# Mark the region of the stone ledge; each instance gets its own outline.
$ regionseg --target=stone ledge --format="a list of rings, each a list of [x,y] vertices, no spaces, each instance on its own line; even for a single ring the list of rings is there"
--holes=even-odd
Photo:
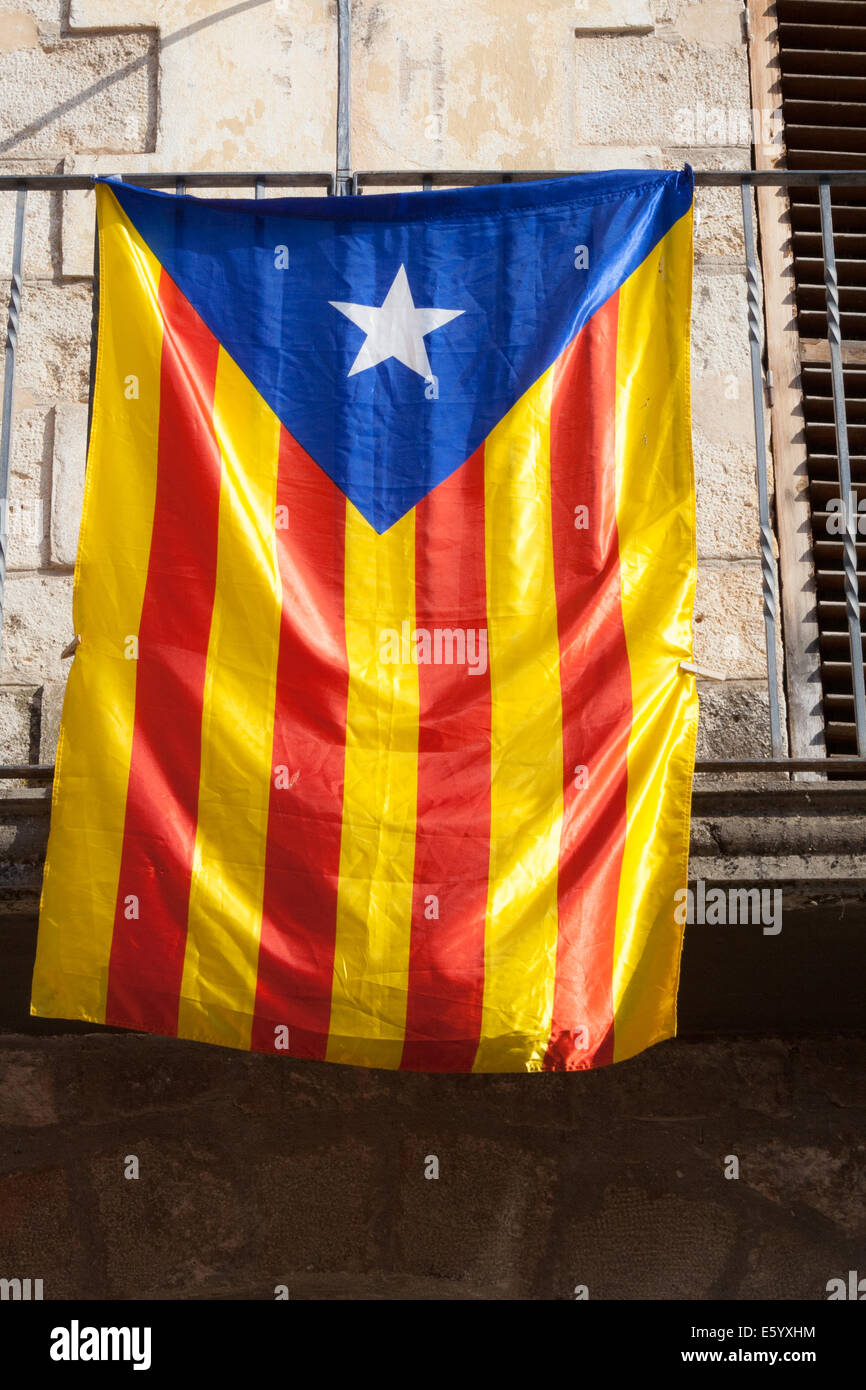
[[[747,785],[696,787],[693,794],[689,880],[730,885],[781,886],[791,904],[808,905],[822,898],[835,902],[866,900],[866,783],[799,783],[765,777]],[[30,914],[37,909],[51,800],[51,786],[18,786],[0,785],[0,912]]]

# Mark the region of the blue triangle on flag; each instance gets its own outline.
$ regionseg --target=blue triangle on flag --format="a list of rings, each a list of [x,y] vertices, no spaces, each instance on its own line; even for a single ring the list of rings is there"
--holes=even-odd
[[[679,172],[616,171],[541,181],[403,194],[252,200],[178,197],[105,179],[138,232],[201,318],[289,431],[380,534],[466,461],[526,390],[547,370],[598,308],[618,289],[692,203],[693,177],[689,168]]]

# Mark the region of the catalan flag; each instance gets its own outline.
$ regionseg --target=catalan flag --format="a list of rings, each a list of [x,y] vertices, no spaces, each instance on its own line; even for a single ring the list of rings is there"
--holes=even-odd
[[[31,1012],[78,1019],[240,1048],[384,1068],[466,1072],[576,1071],[623,1059],[674,1033],[682,927],[675,920],[677,890],[685,887],[697,703],[690,662],[696,538],[688,405],[693,178],[690,170],[613,172],[529,183],[379,196],[245,200],[174,197],[107,180],[97,186],[101,291],[95,395],[74,597],[76,651],[63,707]]]

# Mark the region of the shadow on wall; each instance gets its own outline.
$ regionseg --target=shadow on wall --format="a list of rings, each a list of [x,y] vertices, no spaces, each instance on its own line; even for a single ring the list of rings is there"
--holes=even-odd
[[[44,128],[119,82],[127,79],[146,67],[150,59],[150,54],[144,54],[106,75],[64,102],[58,104],[39,118],[0,142],[0,156],[13,152],[18,145],[30,139]],[[170,34],[159,34],[159,49],[182,42],[198,31],[252,9],[272,4],[274,0],[240,0],[237,4],[230,5],[216,14],[204,17]],[[63,36],[72,42],[79,31],[74,34],[67,33]]]

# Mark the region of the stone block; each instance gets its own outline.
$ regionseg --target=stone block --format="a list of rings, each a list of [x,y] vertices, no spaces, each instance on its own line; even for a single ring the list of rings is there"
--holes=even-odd
[[[331,1146],[311,1137],[310,1146],[286,1140],[287,1153],[252,1157],[244,1143],[230,1138],[238,1123],[224,1106],[213,1116],[198,1114],[194,1136],[136,1133],[136,1120],[124,1124],[123,1138],[94,1157],[90,1170],[99,1210],[99,1232],[105,1247],[110,1296],[203,1298],[228,1288],[247,1288],[248,1296],[272,1299],[275,1284],[287,1283],[291,1292],[293,1274],[361,1275],[375,1269],[381,1256],[374,1230],[383,1199],[380,1167],[366,1143],[353,1132]],[[124,1158],[133,1153],[139,1160],[139,1179],[124,1178]]]
[[[680,0],[670,17],[674,34],[683,39],[710,50],[721,48],[744,48],[744,34],[742,22],[742,6],[739,0],[684,0]]]
[[[126,151],[153,145],[157,105],[157,47],[154,33],[118,33],[52,40],[0,53],[0,77],[5,95],[0,115],[0,154],[63,154],[71,150]]]
[[[16,47],[16,36],[21,35],[22,46],[34,46],[40,37],[54,36],[58,33],[65,18],[65,0],[7,0],[8,16],[4,15],[4,19],[8,19],[8,26],[3,30],[9,37],[7,41],[10,48]],[[35,27],[37,38],[33,37]]]
[[[725,257],[736,261],[741,268],[745,262],[745,245],[743,236],[741,195],[739,189],[700,186],[695,189],[695,210],[694,251],[697,264],[707,257]],[[678,152],[675,162],[696,162],[690,152]]]
[[[48,1057],[41,1053],[24,1051],[19,1053],[3,1051],[0,1073],[0,1126],[17,1128],[39,1128],[57,1123],[52,1072]]]
[[[286,1058],[269,1058],[181,1040],[153,1036],[133,1038],[129,1035],[94,1036],[85,1044],[68,1046],[55,1060],[59,1111],[63,1122],[93,1125],[124,1124],[133,1116],[140,1126],[168,1111],[174,1118],[178,1136],[195,1129],[197,1108],[221,1106],[228,1091],[233,1093],[232,1107],[250,1113],[250,1097],[258,1095],[260,1106],[279,1116],[286,1068],[293,1066]]]
[[[579,1096],[572,1126],[587,1133],[602,1106],[609,1105],[612,1116],[634,1133],[635,1122],[661,1116],[700,1149],[701,1143],[713,1140],[712,1124],[716,1125],[719,1140],[733,1113],[757,1132],[769,1132],[763,1117],[791,1118],[792,1087],[789,1072],[789,1045],[773,1038],[761,1038],[760,1045],[727,1038],[694,1045],[671,1039],[632,1058],[626,1066],[617,1065],[602,1072],[587,1072],[581,1082],[602,1081],[597,1092]],[[615,1127],[608,1140],[615,1149],[622,1142]],[[689,951],[689,928],[684,950]]]
[[[337,1141],[267,1157],[251,1165],[249,1194],[251,1235],[256,1247],[255,1274],[272,1291],[275,1282],[289,1282],[292,1272],[362,1274],[374,1270],[381,1257],[380,1232],[388,1196],[388,1170],[382,1156],[355,1127],[349,1134],[342,1133]]]
[[[751,140],[749,75],[745,49],[740,43],[711,48],[688,37],[672,34],[662,37],[577,37],[575,54],[576,138],[578,143],[626,144],[638,134],[642,142],[677,148],[749,146]]]
[[[761,1232],[748,1254],[745,1270],[727,1296],[741,1300],[804,1301],[827,1300],[827,1282],[834,1277],[841,1277],[847,1281],[849,1262],[837,1236],[774,1229]],[[784,1322],[781,1312],[778,1321]]]
[[[96,225],[95,221],[96,211],[95,196],[93,190],[72,190],[63,192],[60,241],[62,273],[64,277],[92,279]],[[118,155],[69,155],[64,161],[64,173],[110,176],[123,173],[134,183],[136,174],[149,172],[154,169],[171,173],[172,163],[150,153]],[[183,163],[177,168],[180,173],[188,164]]]
[[[692,434],[696,476],[699,555],[703,557],[735,558],[759,554],[754,418],[744,273],[717,262],[696,266],[692,319],[691,368]],[[764,416],[768,466],[768,484],[772,484],[772,470],[769,466],[769,413]]]
[[[39,694],[34,686],[0,686],[0,764],[18,764],[30,762],[33,738],[34,711]]]
[[[694,618],[694,659],[696,663],[725,674],[730,679],[760,679],[766,673],[760,563],[746,560],[727,564],[708,562],[699,568]]]
[[[8,540],[8,570],[30,570],[40,568],[47,558],[47,527],[50,480],[50,464],[53,436],[53,412],[51,408],[16,410],[13,421],[12,446],[7,520]]]
[[[29,817],[10,830],[8,825],[0,825],[0,891],[7,919],[16,922],[38,917],[42,880],[42,869],[47,841],[47,817]],[[26,935],[22,941],[19,936],[11,952],[7,949],[4,955],[5,975],[0,981],[0,1023],[5,1031],[20,1034],[30,1027],[29,1004],[34,952]],[[17,790],[16,783],[11,783],[13,795]]]
[[[759,526],[757,492],[753,464],[750,471],[748,456],[744,457],[744,448],[719,442],[710,447],[695,421],[693,428],[693,441],[696,487],[696,507],[698,552],[700,559],[751,557],[759,555]]]
[[[544,1254],[553,1198],[555,1166],[549,1157],[542,1158],[513,1137],[493,1139],[437,1127],[403,1140],[401,1151],[396,1219],[395,1265],[405,1275],[433,1277],[446,1281],[464,1279],[514,1297],[528,1296],[532,1289],[536,1266]],[[427,1155],[439,1158],[439,1178],[424,1178]]]
[[[742,1155],[740,1181],[768,1201],[789,1210],[794,1206],[817,1212],[838,1227],[845,1237],[862,1241],[866,1233],[866,1168],[861,1128],[851,1122],[846,1126],[841,1122],[832,1138],[832,1143],[792,1143],[774,1139]]]
[[[720,1201],[689,1199],[672,1191],[661,1193],[645,1190],[623,1173],[622,1179],[606,1186],[594,1211],[584,1202],[563,1209],[554,1275],[558,1291],[554,1296],[573,1299],[576,1286],[585,1285],[591,1299],[704,1299],[711,1296],[737,1239],[737,1216]]]
[[[766,682],[740,683],[699,681],[700,716],[697,759],[737,759],[769,757],[771,753],[769,718],[769,700]]]
[[[0,55],[20,52],[39,48],[39,27],[35,16],[25,10],[16,8],[10,12],[0,14]]]
[[[745,261],[741,189],[700,185],[695,190],[694,248],[696,265],[709,260],[718,263],[721,257],[736,262],[730,269],[742,271]],[[668,167],[682,166],[686,162],[696,168],[725,171],[748,171],[751,167],[751,150],[748,146],[714,147],[683,147],[671,146],[666,151]]]
[[[59,217],[61,194],[30,190],[26,197],[23,251],[23,272],[25,277],[49,277],[56,273],[59,263]],[[0,191],[0,276],[8,277],[12,265],[17,197],[17,190]],[[3,159],[2,174],[38,175],[61,172],[60,163],[57,159]],[[5,320],[6,301],[3,310]]]
[[[60,399],[85,401],[89,390],[91,328],[92,312],[90,286],[81,284],[62,286],[39,282],[25,282],[23,289],[18,360],[16,374],[16,398],[19,409]]]
[[[798,1045],[797,1050],[795,1076],[795,1096],[798,1106],[806,1112],[827,1102],[835,1112],[849,1110],[855,1115],[866,1111],[866,1038],[824,1038],[810,1039],[807,1045]]]
[[[61,652],[73,637],[72,612],[72,575],[10,573],[7,577],[4,599],[3,651],[0,661],[0,681],[40,685],[47,681],[64,683],[68,672],[68,660],[61,661]]]
[[[65,688],[65,683],[61,681],[49,681],[42,685],[39,710],[39,762],[43,764],[54,763],[59,734]]]
[[[143,1138],[128,1127],[106,1139],[90,1165],[90,1179],[97,1207],[99,1235],[105,1250],[105,1267],[109,1297],[138,1298],[191,1298],[206,1296],[210,1287],[237,1276],[239,1256],[249,1238],[252,1201],[222,1150],[211,1149],[204,1134],[197,1143],[171,1137]],[[138,1158],[139,1178],[125,1178],[124,1167],[128,1155]]]
[[[575,23],[582,15],[569,0],[528,7],[515,0],[453,0],[445,10],[433,11],[425,0],[365,0],[354,8],[352,40],[353,92],[353,160],[357,168],[573,168],[575,147],[573,47]],[[636,136],[633,124],[625,140],[609,134],[595,143],[630,145]]]
[[[155,143],[141,141],[129,149],[156,149],[155,167],[219,171],[230,169],[331,169],[336,115],[336,26],[333,6],[317,0],[272,0],[266,4],[223,7],[217,16],[209,6],[191,16],[189,0],[71,0],[69,25],[73,31],[156,25],[160,31],[159,128]],[[106,148],[105,142],[92,148],[95,153]]]
[[[82,1266],[82,1243],[66,1173],[61,1166],[51,1165],[28,1171],[12,1171],[0,1176],[0,1264],[5,1278],[43,1279],[43,1299],[84,1298],[95,1295]]]
[[[732,374],[739,380],[750,380],[750,363],[745,270],[741,268],[734,269],[717,263],[696,265],[693,288],[691,351],[694,380],[709,374],[725,378]]]
[[[51,492],[50,544],[50,561],[53,566],[71,567],[75,564],[82,508],[86,463],[88,406],[84,403],[59,403],[55,410],[55,424]]]

